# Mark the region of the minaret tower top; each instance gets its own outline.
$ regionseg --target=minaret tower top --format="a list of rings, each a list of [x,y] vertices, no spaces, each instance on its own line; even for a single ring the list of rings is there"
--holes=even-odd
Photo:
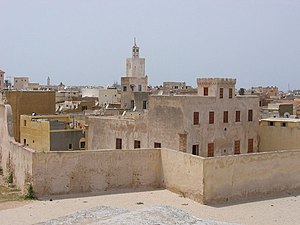
[[[134,38],[134,44],[132,48],[132,57],[135,58],[139,58],[139,48],[136,43],[136,38]]]

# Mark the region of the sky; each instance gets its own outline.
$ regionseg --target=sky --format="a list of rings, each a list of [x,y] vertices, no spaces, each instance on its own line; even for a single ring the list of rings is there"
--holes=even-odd
[[[4,0],[0,0],[0,67],[7,77],[28,76],[31,82],[38,82],[45,85],[49,75],[52,84],[81,85],[109,86],[116,81],[120,83],[120,77],[125,75],[126,58],[130,57],[134,36],[140,48],[140,56],[146,58],[146,71],[150,85],[159,85],[166,81],[184,81],[189,85],[196,87],[196,77],[228,77],[237,79],[237,87],[249,88],[253,86],[278,86],[281,90],[300,89],[300,0],[154,0]]]

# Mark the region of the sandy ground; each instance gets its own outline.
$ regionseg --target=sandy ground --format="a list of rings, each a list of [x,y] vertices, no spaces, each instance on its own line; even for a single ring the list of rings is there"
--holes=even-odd
[[[7,224],[32,224],[63,216],[74,213],[80,210],[93,208],[99,206],[107,206],[127,209],[132,210],[139,209],[145,207],[160,205],[168,205],[179,208],[199,218],[208,219],[232,223],[243,224],[264,225],[300,224],[300,196],[295,193],[290,193],[279,196],[275,198],[263,199],[254,199],[245,203],[241,202],[237,202],[229,204],[223,204],[207,206],[208,205],[202,205],[191,200],[180,196],[167,190],[153,190],[151,191],[128,192],[120,193],[106,192],[96,196],[69,196],[52,197],[52,202],[49,198],[37,201],[6,203],[0,203],[0,224],[4,225]]]

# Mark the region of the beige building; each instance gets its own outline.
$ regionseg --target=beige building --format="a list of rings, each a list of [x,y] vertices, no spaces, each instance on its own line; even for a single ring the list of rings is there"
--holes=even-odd
[[[98,117],[91,117],[87,119],[88,129],[88,149],[115,149],[150,148],[168,148],[203,156],[215,156],[257,152],[258,150],[258,119],[259,115],[258,104],[258,97],[254,96],[235,96],[234,92],[236,79],[212,78],[197,78],[198,88],[198,95],[164,95],[150,96],[148,112],[144,113],[124,113],[122,117],[110,117],[106,118]]]
[[[12,124],[13,122],[14,136],[16,141],[20,142],[20,115],[26,114],[30,115],[34,112],[38,114],[55,114],[55,91],[5,91],[5,97],[8,103],[12,108],[13,117]]]
[[[300,119],[292,118],[270,118],[266,119],[262,119],[260,122],[259,131],[259,151],[264,152],[280,150],[292,150],[300,148],[300,143],[299,139],[300,135]]]
[[[108,104],[119,104],[121,100],[121,98],[120,94],[116,88],[85,88],[81,90],[82,92],[82,97],[97,97],[98,99],[98,106],[100,107],[104,107]]]
[[[67,115],[21,115],[20,122],[20,135],[21,143],[25,146],[27,146],[37,151],[55,151],[78,150],[85,150],[85,139],[83,131],[74,125],[71,117]]]
[[[5,86],[3,85],[5,84],[4,81],[4,76],[5,72],[0,69],[0,91],[3,91]]]
[[[29,77],[14,77],[14,90],[27,90],[29,85]]]
[[[145,58],[139,58],[139,48],[135,42],[132,48],[132,57],[126,60],[126,76],[121,78],[121,108],[128,110],[137,110],[139,111],[147,109],[148,99],[149,92],[147,91],[148,85],[148,78],[145,74]]]

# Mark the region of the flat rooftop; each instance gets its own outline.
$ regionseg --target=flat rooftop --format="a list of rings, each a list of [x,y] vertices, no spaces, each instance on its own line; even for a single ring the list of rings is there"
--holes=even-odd
[[[100,208],[107,207],[119,208],[136,212],[146,211],[149,207],[160,206],[169,206],[174,207],[205,221],[211,220],[237,224],[242,224],[255,225],[259,224],[286,225],[299,224],[300,218],[299,208],[300,206],[300,198],[299,193],[289,192],[269,198],[254,198],[247,202],[243,202],[227,203],[215,205],[203,205],[193,201],[179,194],[173,193],[167,190],[155,189],[157,190],[137,190],[134,192],[125,190],[116,192],[110,191],[103,193],[95,193],[92,195],[69,195],[56,197],[52,195],[50,202],[50,197],[35,201],[5,202],[0,204],[0,216],[2,225],[15,224],[32,224],[45,222],[50,220],[72,215],[83,210],[92,210],[99,206]],[[184,217],[179,224],[190,224],[184,222]],[[131,223],[121,223],[125,225]]]

